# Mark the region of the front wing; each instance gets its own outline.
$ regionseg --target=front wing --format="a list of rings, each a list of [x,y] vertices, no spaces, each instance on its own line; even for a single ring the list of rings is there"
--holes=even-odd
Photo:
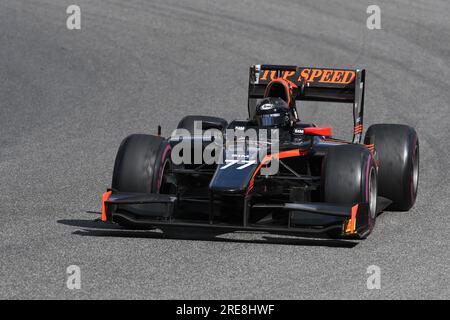
[[[343,236],[364,236],[369,227],[368,223],[369,207],[367,203],[359,203],[352,205],[344,205],[314,202],[303,203],[289,202],[280,204],[262,203],[253,203],[249,196],[245,196],[241,221],[226,222],[220,221],[214,216],[214,199],[205,200],[181,198],[172,195],[156,194],[121,193],[109,191],[103,195],[102,206],[102,220],[111,222],[126,221],[128,225],[134,225],[141,228],[161,228],[168,227],[205,228],[214,229],[220,232],[247,231],[265,231],[271,233],[306,235],[323,235],[331,231],[339,233]],[[259,209],[271,209],[286,212],[287,219],[282,223],[271,220],[263,219],[257,222],[250,222],[249,218],[252,211]],[[206,219],[202,219],[182,216],[177,215],[181,203],[197,203],[206,207],[209,212]],[[304,214],[312,214],[324,217],[335,217],[334,223],[315,226],[305,226],[300,223]]]

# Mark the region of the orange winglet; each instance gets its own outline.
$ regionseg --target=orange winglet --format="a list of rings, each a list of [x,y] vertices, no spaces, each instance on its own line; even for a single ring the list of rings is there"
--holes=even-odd
[[[105,202],[108,201],[112,193],[112,191],[106,191],[108,192],[104,192],[102,196],[102,205],[101,220],[103,221],[107,221],[106,211],[106,207]]]
[[[347,234],[354,234],[356,231],[356,217],[359,205],[357,204],[351,208],[351,218],[347,220],[344,224],[344,233]]]

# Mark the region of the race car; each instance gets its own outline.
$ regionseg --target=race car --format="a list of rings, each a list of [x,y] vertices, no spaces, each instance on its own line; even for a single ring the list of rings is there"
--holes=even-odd
[[[115,161],[111,186],[102,196],[102,221],[116,223],[126,228],[174,230],[213,230],[219,234],[241,230],[303,236],[359,239],[366,238],[373,230],[378,214],[384,210],[408,211],[414,204],[417,196],[419,176],[419,140],[415,129],[407,125],[395,124],[376,124],[369,127],[362,142],[365,83],[365,69],[335,69],[272,65],[252,65],[250,69],[248,95],[248,119],[229,122],[219,117],[189,115],[180,120],[174,135],[162,138],[160,125],[157,135],[133,134],[125,138],[119,147]],[[298,106],[303,101],[339,102],[353,105],[353,137],[351,141],[334,138],[330,127],[320,127],[302,121]],[[213,148],[212,161],[202,156]],[[249,139],[246,132],[252,132],[256,139]],[[260,139],[262,131],[267,139]]]

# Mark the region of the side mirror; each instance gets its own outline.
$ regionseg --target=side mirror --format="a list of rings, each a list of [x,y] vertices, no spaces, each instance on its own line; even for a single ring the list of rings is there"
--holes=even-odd
[[[308,127],[303,129],[304,130],[304,134],[306,135],[321,136],[330,137],[332,136],[332,132],[331,127]]]

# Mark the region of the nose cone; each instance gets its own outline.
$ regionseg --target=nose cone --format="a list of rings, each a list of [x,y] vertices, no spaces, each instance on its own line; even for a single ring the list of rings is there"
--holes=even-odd
[[[242,193],[246,191],[250,180],[253,174],[257,167],[257,160],[228,160],[223,164],[219,165],[210,183],[210,187],[211,191],[215,192],[224,193]]]

